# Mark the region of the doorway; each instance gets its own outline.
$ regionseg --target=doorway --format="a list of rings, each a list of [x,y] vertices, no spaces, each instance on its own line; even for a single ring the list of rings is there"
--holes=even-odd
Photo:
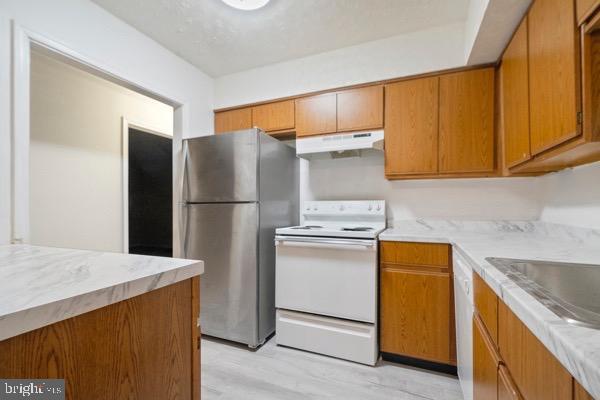
[[[127,230],[125,234],[127,238],[127,251],[132,254],[173,257],[173,172],[172,168],[173,164],[172,136],[170,136],[128,127],[127,137]]]

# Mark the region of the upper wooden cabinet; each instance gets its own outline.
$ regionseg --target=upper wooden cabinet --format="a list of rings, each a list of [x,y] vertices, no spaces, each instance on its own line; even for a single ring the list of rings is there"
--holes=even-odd
[[[386,110],[385,119],[385,170],[386,176],[409,174],[434,174],[438,172],[438,114],[439,76],[419,79],[409,80],[387,85],[385,91],[385,106]]]
[[[504,54],[501,67],[501,100],[503,113],[503,127],[505,151],[505,162],[507,169],[531,158],[529,126],[529,98],[527,18],[525,18],[516,31]]]
[[[337,128],[337,106],[336,93],[327,93],[319,95],[300,98],[295,100],[296,128],[296,136],[302,136],[316,135],[336,132]]]
[[[294,100],[287,100],[260,105],[252,107],[252,126],[260,128],[266,132],[270,132],[288,130],[293,130],[295,126],[295,119]]]
[[[237,109],[215,113],[214,117],[215,129],[215,133],[220,133],[244,129],[248,129],[252,127],[252,112],[251,108],[240,108],[242,109]]]
[[[383,85],[377,85],[342,91],[337,93],[337,131],[340,132],[370,129],[375,129],[383,127],[384,112],[383,99]]]
[[[495,167],[494,150],[495,146],[494,123],[494,68],[489,68],[440,75],[439,114],[439,169],[441,173],[458,173],[491,172]]]
[[[575,6],[573,0],[535,0],[528,15],[529,51],[530,132],[532,154],[537,154],[577,136],[580,132],[578,128],[578,93],[577,69],[578,45],[575,22]]]
[[[456,365],[456,348],[454,334],[454,322],[450,251],[450,246],[445,244],[389,242],[381,242],[381,251],[380,318],[381,322],[380,337],[381,352],[395,354],[445,364]]]

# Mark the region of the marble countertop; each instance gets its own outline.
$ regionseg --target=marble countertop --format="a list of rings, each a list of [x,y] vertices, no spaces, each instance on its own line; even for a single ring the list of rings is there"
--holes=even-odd
[[[379,239],[383,241],[408,241],[446,243],[452,244],[454,252],[485,280],[496,293],[512,310],[588,392],[595,398],[600,398],[600,330],[577,326],[568,323],[556,315],[518,286],[501,272],[486,261],[486,257],[497,257],[546,260],[577,263],[600,264],[600,231],[540,222],[506,221],[447,221],[414,220],[410,221],[394,221],[394,228],[390,228],[380,234]]]
[[[5,339],[142,294],[204,273],[203,261],[102,252],[22,245],[0,245],[0,341]]]

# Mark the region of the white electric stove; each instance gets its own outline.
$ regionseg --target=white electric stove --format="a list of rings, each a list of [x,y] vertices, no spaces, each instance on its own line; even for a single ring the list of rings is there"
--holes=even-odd
[[[386,228],[385,201],[309,201],[302,206],[304,225],[277,229],[275,238],[276,254],[276,343],[375,366],[378,358],[377,327],[378,248],[377,235]]]

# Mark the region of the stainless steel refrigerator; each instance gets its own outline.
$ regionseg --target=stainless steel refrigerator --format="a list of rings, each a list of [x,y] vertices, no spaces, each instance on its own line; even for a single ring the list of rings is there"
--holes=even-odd
[[[181,218],[182,238],[182,255],[187,258],[204,260],[205,272],[201,277],[201,330],[203,334],[247,344],[251,347],[258,347],[275,329],[275,261],[274,232],[276,227],[296,225],[299,216],[298,203],[298,161],[294,149],[256,129],[252,129],[184,140],[184,165]]]

